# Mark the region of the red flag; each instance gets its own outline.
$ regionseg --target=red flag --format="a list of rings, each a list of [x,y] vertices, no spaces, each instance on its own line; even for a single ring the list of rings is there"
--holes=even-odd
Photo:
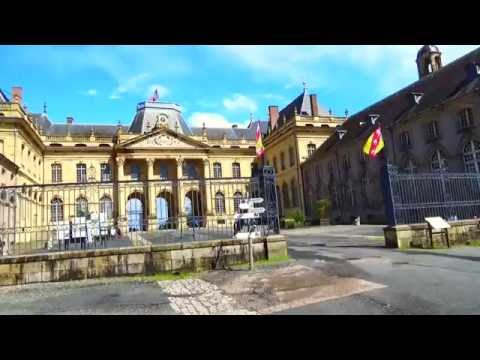
[[[263,157],[264,153],[264,147],[262,141],[262,135],[260,129],[259,123],[257,123],[256,136],[256,151],[257,157]]]

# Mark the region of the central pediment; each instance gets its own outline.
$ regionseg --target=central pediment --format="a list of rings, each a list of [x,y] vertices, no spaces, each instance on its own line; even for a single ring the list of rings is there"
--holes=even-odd
[[[145,134],[132,139],[119,146],[130,149],[141,148],[153,148],[176,149],[185,149],[204,148],[208,146],[193,139],[191,139],[186,136],[175,133],[165,129],[153,133]]]

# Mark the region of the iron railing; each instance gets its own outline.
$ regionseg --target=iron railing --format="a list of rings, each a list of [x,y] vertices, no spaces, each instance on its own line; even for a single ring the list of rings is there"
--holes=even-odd
[[[251,178],[185,179],[75,183],[0,187],[0,238],[2,249],[0,255],[13,255],[48,251],[77,250],[92,248],[106,248],[203,240],[231,238],[240,228],[234,219],[240,201],[254,197],[264,197],[265,203],[257,205],[267,209],[255,222],[263,235],[279,232],[277,198],[274,172],[266,169],[260,174]]]
[[[447,220],[471,219],[480,217],[480,174],[472,173],[451,173],[444,171],[429,173],[400,173],[395,166],[387,165],[386,197],[387,204],[390,209],[389,221],[391,225],[418,223],[425,222],[425,217],[440,216]]]

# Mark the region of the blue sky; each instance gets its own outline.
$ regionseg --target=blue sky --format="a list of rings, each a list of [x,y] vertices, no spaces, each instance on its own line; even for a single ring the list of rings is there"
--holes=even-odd
[[[320,105],[338,115],[343,115],[346,108],[352,114],[418,79],[415,60],[420,45],[390,46],[373,45],[365,46],[254,46],[0,46],[0,88],[9,93],[12,86],[23,86],[25,102],[31,112],[41,112],[46,101],[50,120],[63,123],[67,116],[73,116],[77,124],[130,124],[135,112],[136,104],[146,99],[157,87],[162,101],[176,102],[183,107],[184,117],[192,126],[200,126],[205,121],[208,126],[228,126],[235,123],[241,125],[248,124],[249,114],[253,113],[255,118],[267,119],[267,105],[285,106],[303,90],[302,82],[306,81],[309,92],[317,94]],[[472,46],[439,45],[445,64],[476,48]]]

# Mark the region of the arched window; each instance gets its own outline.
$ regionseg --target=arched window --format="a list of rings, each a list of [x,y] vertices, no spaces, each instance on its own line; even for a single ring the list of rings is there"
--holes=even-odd
[[[312,143],[307,145],[308,157],[311,157],[314,153],[316,149],[316,145]]]
[[[412,174],[416,172],[416,168],[415,164],[411,158],[409,158],[404,168],[404,170],[407,174],[408,173]]]
[[[224,214],[225,212],[225,199],[224,195],[220,192],[217,192],[215,196],[215,210],[217,214]]]
[[[79,197],[76,201],[76,217],[86,217],[88,213],[88,204],[87,199],[83,197]]]
[[[283,152],[282,151],[280,155],[281,169],[282,171],[285,170],[285,156]]]
[[[290,201],[289,196],[288,187],[287,183],[284,183],[282,187],[282,194],[284,207],[285,209],[290,208]]]
[[[480,173],[480,142],[473,140],[471,140],[464,145],[463,154],[465,169],[466,172],[475,173]]]
[[[234,178],[240,178],[241,176],[240,168],[240,164],[236,162],[235,161],[232,165],[232,173]]]
[[[131,172],[131,179],[135,181],[141,180],[140,179],[140,166],[137,164],[132,164],[130,168]]]
[[[214,178],[221,178],[222,176],[222,168],[220,163],[216,162],[213,164],[213,168]]]
[[[63,221],[64,217],[63,210],[63,204],[62,200],[56,197],[51,201],[51,221],[54,222]]]
[[[106,195],[104,195],[100,200],[100,220],[107,220],[112,218],[113,205],[112,201],[110,197]]]
[[[160,167],[160,179],[163,180],[167,180],[168,178],[168,169],[167,165],[163,164],[161,164]]]
[[[233,197],[234,203],[234,211],[237,212],[239,211],[239,205],[241,201],[242,197],[242,193],[237,191],[238,192],[235,192]]]
[[[76,165],[77,175],[77,183],[83,183],[87,182],[86,164],[78,164]]]
[[[431,166],[432,171],[444,170],[448,170],[448,167],[445,155],[442,151],[437,149],[434,153],[432,157]]]
[[[111,168],[109,164],[107,163],[103,163],[100,165],[101,181],[103,182],[107,182],[111,181]]]
[[[298,192],[295,180],[293,178],[291,182],[292,201],[292,206],[295,207],[299,206],[298,199]]]
[[[295,159],[294,154],[293,147],[289,147],[289,161],[290,167],[291,167],[295,165]]]

